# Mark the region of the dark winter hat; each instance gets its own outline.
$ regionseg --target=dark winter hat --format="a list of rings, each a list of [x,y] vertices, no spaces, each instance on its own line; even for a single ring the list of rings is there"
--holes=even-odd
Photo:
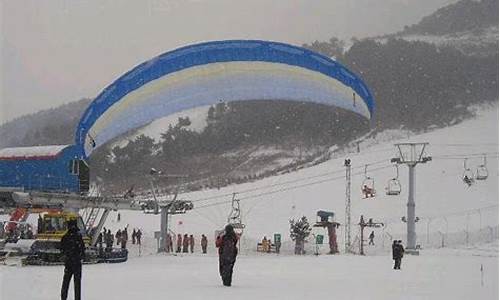
[[[234,229],[232,225],[230,224],[229,224],[225,226],[225,229],[226,233],[229,232],[234,232]]]
[[[77,229],[77,221],[74,219],[70,219],[69,221],[68,219],[67,226],[68,224],[68,229]]]

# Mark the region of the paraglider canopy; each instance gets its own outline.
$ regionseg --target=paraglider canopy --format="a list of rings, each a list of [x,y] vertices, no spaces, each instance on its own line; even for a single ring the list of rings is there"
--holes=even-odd
[[[130,130],[144,125],[158,118],[196,107],[215,104],[221,101],[272,100],[286,100],[326,104],[349,110],[370,120],[374,107],[373,98],[368,88],[361,79],[336,61],[307,49],[277,42],[249,40],[230,40],[204,43],[183,47],[161,55],[141,64],[122,76],[102,91],[90,105],[82,116],[76,131],[76,144],[80,146],[85,159],[95,149],[117,136]]]

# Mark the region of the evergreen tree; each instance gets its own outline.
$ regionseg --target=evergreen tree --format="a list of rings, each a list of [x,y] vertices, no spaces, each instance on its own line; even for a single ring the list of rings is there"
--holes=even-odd
[[[293,241],[295,241],[295,254],[302,255],[300,254],[305,254],[304,245],[305,241],[310,234],[312,229],[306,217],[302,216],[298,221],[293,219],[289,220],[290,224],[290,236]]]

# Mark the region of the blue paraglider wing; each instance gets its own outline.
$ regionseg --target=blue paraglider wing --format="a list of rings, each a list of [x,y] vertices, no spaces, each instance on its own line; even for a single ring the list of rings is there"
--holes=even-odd
[[[158,118],[195,107],[215,104],[221,101],[267,100],[287,100],[328,104],[352,111],[370,119],[374,108],[374,101],[368,88],[361,79],[336,61],[307,49],[276,42],[248,40],[231,40],[210,42],[183,47],[161,55],[141,64],[122,76],[102,91],[89,106],[80,120],[76,134],[76,144],[81,146],[82,154],[86,157],[96,148],[117,136],[130,130],[144,125]]]

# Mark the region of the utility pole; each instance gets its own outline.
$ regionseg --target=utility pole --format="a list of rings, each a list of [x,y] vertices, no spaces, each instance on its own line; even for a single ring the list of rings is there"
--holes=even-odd
[[[409,187],[407,207],[407,215],[406,219],[407,227],[407,246],[406,244],[407,253],[414,254],[418,254],[416,247],[416,236],[415,225],[416,221],[415,214],[415,202],[416,180],[416,166],[420,163],[425,163],[433,159],[429,156],[424,156],[424,150],[429,143],[425,142],[426,143],[399,143],[394,145],[398,148],[399,158],[392,158],[391,163],[406,164],[409,169]]]
[[[351,159],[345,159],[344,164],[346,168],[346,191],[345,214],[345,238],[344,236],[345,244],[345,251],[346,253],[350,252],[351,242]]]

